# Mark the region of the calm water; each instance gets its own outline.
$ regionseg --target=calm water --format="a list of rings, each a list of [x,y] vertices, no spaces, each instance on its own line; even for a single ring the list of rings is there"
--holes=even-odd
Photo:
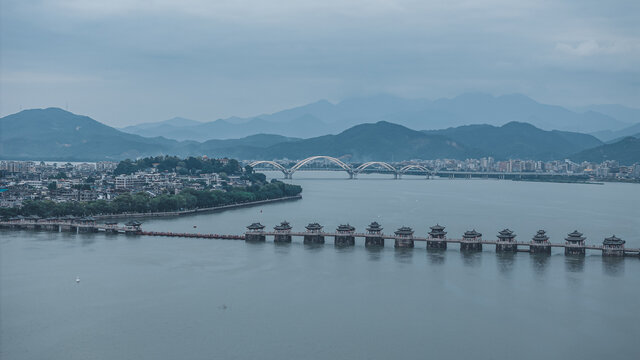
[[[476,254],[461,253],[456,245],[443,252],[428,252],[420,242],[414,250],[394,250],[390,241],[384,249],[367,250],[361,242],[352,248],[335,248],[329,238],[324,246],[304,246],[299,238],[293,244],[249,244],[239,241],[137,237],[97,234],[82,235],[0,231],[0,359],[384,359],[395,358],[420,359],[509,359],[572,358],[595,359],[640,359],[640,258],[609,259],[592,252],[582,259],[566,257],[558,250],[550,256],[496,254],[492,248]],[[316,220],[332,231],[340,222],[348,222],[360,229],[375,219],[390,232],[403,225],[412,226],[422,237],[435,222],[446,225],[450,237],[459,237],[465,230],[475,228],[490,239],[505,226],[514,229],[520,240],[528,239],[541,227],[557,242],[574,228],[584,232],[592,244],[613,233],[627,240],[628,247],[640,247],[640,186],[625,184],[588,185],[534,183],[487,180],[391,180],[384,176],[367,176],[355,181],[339,180],[343,173],[296,173],[293,181],[304,186],[304,200],[189,217],[144,221],[144,229],[230,233],[241,233],[250,222],[259,221],[271,227],[285,218],[297,229]]]

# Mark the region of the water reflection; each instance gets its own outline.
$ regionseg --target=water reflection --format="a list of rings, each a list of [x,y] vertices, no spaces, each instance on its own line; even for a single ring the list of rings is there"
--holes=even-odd
[[[500,252],[496,253],[498,268],[501,274],[509,274],[513,271],[514,262],[516,254],[515,252]]]
[[[384,250],[384,248],[380,246],[369,246],[365,247],[366,251],[367,251],[369,260],[378,261],[381,259],[381,255]]]
[[[549,260],[551,256],[550,254],[538,253],[535,253],[531,254],[531,261],[533,268],[534,271],[536,275],[544,275],[548,266]]]
[[[460,253],[463,260],[464,265],[467,266],[474,267],[478,267],[481,265],[482,253],[479,251],[471,251],[462,250]]]
[[[336,252],[339,253],[353,253],[354,251],[354,246],[350,245],[342,245],[336,244],[334,247]]]
[[[273,242],[274,252],[277,254],[289,254],[291,251],[291,245],[293,245],[289,242]]]
[[[446,250],[442,249],[435,249],[431,250],[431,249],[427,251],[427,256],[430,262],[435,265],[441,265],[445,263],[446,257]]]
[[[585,256],[577,255],[565,255],[565,266],[567,271],[570,272],[583,272],[584,270]]]
[[[303,244],[305,249],[306,250],[314,252],[319,252],[324,248],[324,244],[312,243],[306,243],[308,244]]]
[[[411,263],[414,251],[414,249],[412,248],[396,248],[394,252],[394,256],[396,260],[402,263]]]
[[[95,234],[83,234],[83,235],[81,238],[81,245],[84,246],[91,245],[96,242]]]
[[[624,257],[620,256],[610,257],[612,256],[603,256],[602,259],[603,271],[605,275],[614,276],[619,276],[624,274],[624,267],[625,261]]]

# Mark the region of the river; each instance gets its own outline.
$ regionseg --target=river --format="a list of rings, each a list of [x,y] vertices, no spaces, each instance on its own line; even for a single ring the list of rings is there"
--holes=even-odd
[[[414,249],[395,250],[390,240],[384,249],[369,249],[358,239],[355,247],[337,248],[329,238],[325,245],[304,245],[296,238],[292,244],[254,243],[236,241],[2,230],[0,234],[0,359],[425,359],[537,359],[543,358],[640,359],[640,258],[606,259],[597,252],[588,252],[584,258],[566,257],[559,248],[549,256],[534,256],[527,253],[499,254],[487,246],[482,253],[462,253],[455,244],[446,251],[427,251],[423,242]],[[380,222],[388,234],[403,225],[410,226],[422,237],[436,223],[446,226],[449,237],[459,238],[464,231],[475,228],[491,240],[505,226],[515,231],[520,241],[529,240],[538,229],[545,229],[553,242],[562,242],[566,234],[576,229],[584,233],[589,244],[600,244],[605,236],[615,235],[626,240],[628,247],[640,247],[640,187],[636,184],[607,183],[603,185],[520,182],[500,180],[429,180],[409,176],[397,181],[385,175],[361,175],[359,180],[345,180],[346,174],[337,172],[297,172],[291,181],[304,187],[302,200],[208,214],[144,221],[144,230],[240,234],[249,223],[259,221],[270,227],[286,219],[297,230],[316,220],[328,231],[345,222],[361,230],[372,221]]]

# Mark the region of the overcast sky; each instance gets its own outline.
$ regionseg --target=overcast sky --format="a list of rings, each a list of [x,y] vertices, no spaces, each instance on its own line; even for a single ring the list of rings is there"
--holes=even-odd
[[[2,116],[28,108],[58,106],[114,126],[167,119],[176,116],[203,120],[268,113],[322,99],[334,100],[385,93],[406,97],[437,99],[475,90],[493,94],[522,93],[542,102],[570,106],[604,103],[617,103],[640,108],[640,1],[452,0],[431,1],[377,0],[106,0],[0,0],[0,112]]]

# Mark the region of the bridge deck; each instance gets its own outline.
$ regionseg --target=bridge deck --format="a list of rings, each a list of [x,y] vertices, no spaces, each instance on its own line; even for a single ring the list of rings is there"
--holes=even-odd
[[[468,241],[461,239],[448,238],[446,239],[432,239],[424,237],[414,237],[410,238],[384,234],[348,233],[326,232],[319,233],[305,232],[293,232],[285,233],[269,231],[260,233],[266,236],[272,236],[285,234],[297,237],[302,237],[306,235],[320,235],[328,237],[345,236],[352,236],[356,238],[382,238],[388,240],[411,240],[420,242],[435,241],[449,243],[476,243],[484,245],[505,245],[514,244],[518,246],[546,246],[560,248],[583,248],[589,250],[604,250],[603,245],[587,245],[583,246],[565,243],[552,243],[540,244],[532,242],[525,242],[519,241],[509,242],[505,242],[494,240],[488,240]],[[245,240],[245,235],[214,234],[161,232],[155,231],[137,231],[133,228],[113,226],[87,224],[68,222],[61,222],[49,221],[33,222],[25,221],[16,223],[0,221],[0,226],[16,226],[21,228],[25,228],[41,226],[53,226],[72,227],[80,229],[99,231],[108,231],[120,233],[133,232],[139,235],[152,236],[183,237],[194,238],[237,240]],[[636,253],[640,254],[640,248],[624,248],[624,253]]]

